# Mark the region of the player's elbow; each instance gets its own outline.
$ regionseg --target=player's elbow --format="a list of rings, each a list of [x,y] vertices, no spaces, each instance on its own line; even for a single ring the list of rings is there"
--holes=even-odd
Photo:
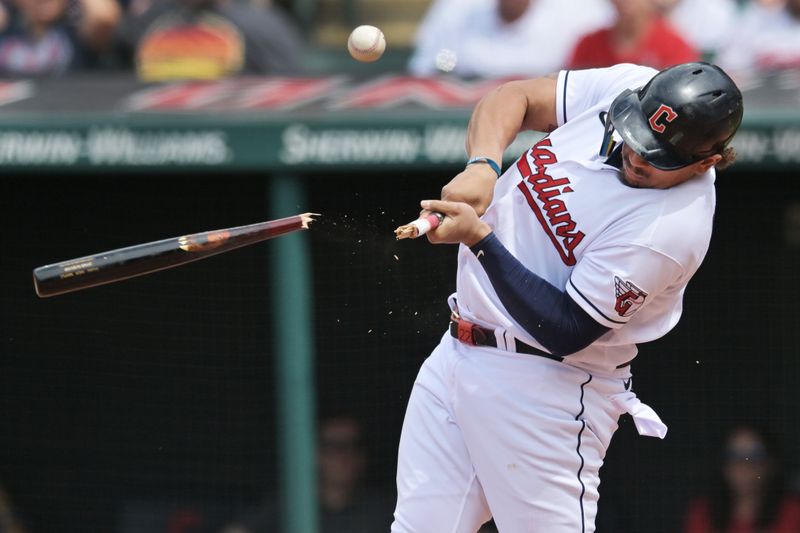
[[[548,327],[529,327],[525,329],[533,335],[536,340],[552,354],[561,357],[565,357],[583,350],[592,344],[611,329],[596,321],[566,294],[562,293],[559,304],[552,307],[548,316],[551,322]]]

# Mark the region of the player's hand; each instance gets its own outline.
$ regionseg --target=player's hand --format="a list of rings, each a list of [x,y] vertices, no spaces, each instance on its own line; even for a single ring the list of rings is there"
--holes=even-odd
[[[436,244],[443,243],[461,243],[470,246],[478,242],[492,231],[491,227],[479,218],[474,209],[468,204],[461,202],[454,202],[439,200],[424,200],[420,204],[424,212],[438,212],[445,215],[444,221],[434,230],[427,232],[429,242]]]
[[[497,181],[497,174],[487,164],[473,164],[468,166],[443,187],[440,199],[453,202],[464,202],[470,205],[479,216],[485,212],[491,202],[495,185]]]

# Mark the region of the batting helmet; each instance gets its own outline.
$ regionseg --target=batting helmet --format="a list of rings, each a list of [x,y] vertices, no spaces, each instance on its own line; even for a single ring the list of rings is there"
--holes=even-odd
[[[637,90],[626,90],[614,100],[608,112],[605,146],[615,128],[619,132],[624,142],[651,165],[662,170],[672,170],[687,166],[704,158],[722,152],[734,136],[742,120],[743,104],[741,92],[730,77],[721,68],[708,63],[697,62],[678,65],[659,72],[644,86]]]

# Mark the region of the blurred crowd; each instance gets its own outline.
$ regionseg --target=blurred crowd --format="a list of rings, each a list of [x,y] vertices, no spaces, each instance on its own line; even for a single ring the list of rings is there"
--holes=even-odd
[[[450,75],[462,77],[526,77],[545,74],[564,68],[589,68],[629,61],[662,69],[673,64],[698,59],[711,60],[732,71],[757,71],[800,67],[800,0],[582,0],[580,9],[560,0],[432,0],[426,11],[421,12],[416,35],[408,48],[407,72],[420,76]],[[271,75],[295,75],[307,71],[307,50],[314,48],[313,28],[300,28],[291,0],[279,5],[269,0],[0,0],[0,75],[7,77],[55,76],[74,71],[121,70],[135,71],[141,80],[214,79],[242,74]],[[339,7],[352,9],[353,1]]]
[[[579,11],[570,3],[557,0],[435,0],[420,25],[409,67],[414,75],[432,75],[438,72],[451,72],[459,76],[494,77],[543,75],[560,69],[602,67],[625,62],[647,65],[659,69],[687,61],[710,60],[731,71],[757,71],[800,66],[800,0],[584,0]]]
[[[293,74],[301,69],[304,40],[294,21],[279,6],[236,0],[1,0],[0,5],[0,74],[6,77],[36,77],[61,75],[70,72],[91,70],[134,69],[143,81],[158,81],[176,79],[215,79],[240,74]]]
[[[682,533],[800,533],[800,478],[793,480],[780,436],[759,421],[741,421],[724,427],[718,442],[701,447],[701,453],[712,457],[702,485],[687,488],[684,499],[686,503],[682,519]],[[319,533],[372,533],[389,531],[394,505],[394,492],[392,488],[369,482],[370,457],[368,452],[366,428],[361,418],[349,412],[339,412],[322,417],[317,428],[317,482],[319,514]],[[116,533],[280,533],[282,529],[280,498],[269,493],[261,501],[234,511],[201,504],[156,501],[130,502],[121,508]],[[0,486],[0,533],[34,533],[26,517],[17,511],[9,493]],[[497,533],[491,520],[478,533]],[[598,531],[618,533],[616,526],[603,528],[600,523]]]

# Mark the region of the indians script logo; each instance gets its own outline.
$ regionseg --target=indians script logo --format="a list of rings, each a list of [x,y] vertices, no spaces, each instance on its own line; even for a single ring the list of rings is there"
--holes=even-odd
[[[614,281],[616,300],[615,309],[619,316],[624,317],[629,317],[643,304],[648,294],[629,281],[623,280],[615,275]]]
[[[582,232],[576,229],[576,224],[568,211],[562,196],[573,191],[568,178],[555,178],[548,173],[548,166],[558,162],[556,155],[551,150],[551,140],[545,137],[528,151],[534,166],[532,170],[526,153],[516,162],[523,179],[518,186],[545,232],[555,247],[564,263],[569,266],[575,265],[576,261],[574,250],[586,235]]]
[[[670,123],[678,117],[678,114],[669,106],[662,104],[649,118],[649,124],[653,130],[659,133],[663,133],[666,128],[666,123]]]

